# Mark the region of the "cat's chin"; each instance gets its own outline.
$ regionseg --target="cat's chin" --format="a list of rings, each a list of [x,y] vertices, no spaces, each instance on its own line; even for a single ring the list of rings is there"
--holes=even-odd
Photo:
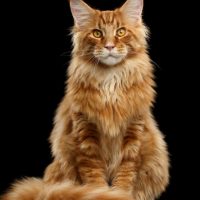
[[[113,66],[119,64],[123,59],[123,57],[119,57],[109,56],[105,58],[101,58],[99,61],[103,64],[107,65],[108,66]]]

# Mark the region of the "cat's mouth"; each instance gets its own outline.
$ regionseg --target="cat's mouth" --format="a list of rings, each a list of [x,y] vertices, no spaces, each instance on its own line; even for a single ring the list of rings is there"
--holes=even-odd
[[[122,56],[118,55],[108,54],[110,55],[108,55],[104,58],[110,58],[108,57],[114,58],[118,58]]]
[[[99,61],[104,64],[112,66],[117,64],[121,62],[122,61],[124,56],[120,55],[116,55],[110,54],[106,56],[99,57]]]
[[[113,66],[119,64],[126,56],[127,52],[122,52],[120,53],[114,49],[111,51],[106,50],[99,52],[94,52],[94,56],[97,58],[100,63],[110,66]]]

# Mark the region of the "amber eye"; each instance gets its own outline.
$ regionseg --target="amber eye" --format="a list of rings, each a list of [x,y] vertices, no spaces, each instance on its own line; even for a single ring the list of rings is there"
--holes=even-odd
[[[125,28],[121,28],[119,29],[118,29],[116,33],[118,37],[121,37],[125,36],[126,32],[126,29]]]
[[[103,34],[100,30],[96,29],[94,30],[93,31],[93,36],[96,38],[100,38],[104,35]]]

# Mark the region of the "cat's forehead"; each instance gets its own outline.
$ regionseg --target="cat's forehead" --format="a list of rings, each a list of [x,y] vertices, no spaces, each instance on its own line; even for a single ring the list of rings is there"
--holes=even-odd
[[[120,16],[120,13],[116,11],[100,11],[98,14],[98,22],[99,26],[108,26],[106,25],[119,26],[121,23],[122,25],[122,20]]]

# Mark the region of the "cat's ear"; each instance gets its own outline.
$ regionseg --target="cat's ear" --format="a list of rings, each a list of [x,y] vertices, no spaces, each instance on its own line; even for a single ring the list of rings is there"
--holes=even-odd
[[[75,25],[81,28],[91,20],[93,15],[94,15],[94,10],[81,0],[70,0],[70,6],[71,10],[75,23]]]
[[[127,19],[133,22],[140,20],[141,20],[142,16],[143,6],[143,0],[127,0],[124,4],[120,9],[122,13],[125,17],[125,19]]]

